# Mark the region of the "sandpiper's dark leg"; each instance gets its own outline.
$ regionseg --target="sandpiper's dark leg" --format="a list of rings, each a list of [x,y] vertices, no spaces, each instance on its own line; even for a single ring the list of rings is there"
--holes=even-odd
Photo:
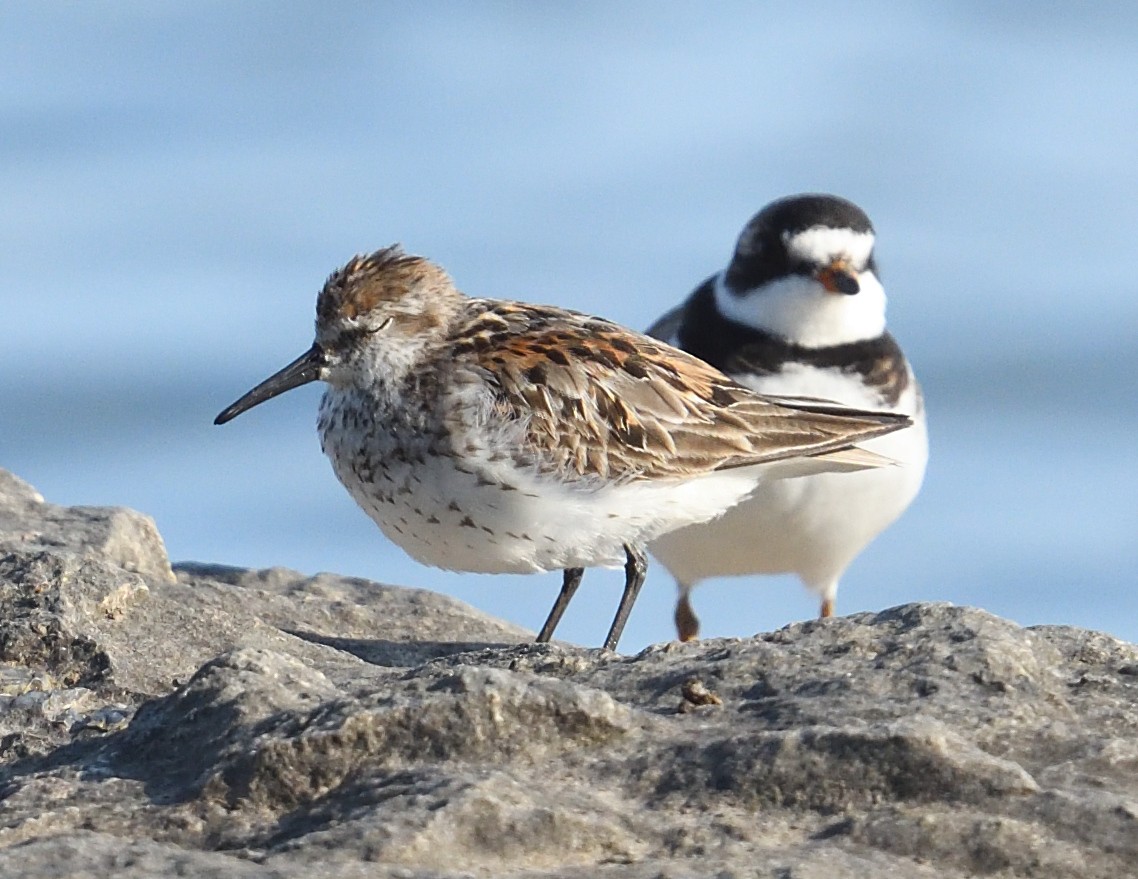
[[[537,642],[548,642],[551,638],[556,627],[560,621],[570,601],[580,584],[585,569],[577,567],[565,569],[563,573],[563,583],[559,594],[543,626],[536,639]]]
[[[625,567],[626,579],[624,590],[615,618],[603,645],[605,649],[615,650],[639,591],[644,581],[647,569],[647,560],[643,551],[626,544],[625,548],[627,559]]]

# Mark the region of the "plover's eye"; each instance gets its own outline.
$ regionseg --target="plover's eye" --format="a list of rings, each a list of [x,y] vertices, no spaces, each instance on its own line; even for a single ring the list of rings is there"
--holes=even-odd
[[[377,334],[387,328],[392,322],[393,318],[389,316],[381,321],[377,326],[369,328],[364,332],[369,335]]]

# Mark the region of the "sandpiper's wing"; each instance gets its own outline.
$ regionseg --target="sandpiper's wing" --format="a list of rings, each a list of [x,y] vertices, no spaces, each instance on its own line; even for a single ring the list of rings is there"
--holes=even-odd
[[[797,401],[786,406],[752,393],[702,361],[679,350],[604,320],[546,306],[474,299],[475,316],[451,340],[456,370],[473,369],[494,389],[493,415],[524,425],[524,439],[513,453],[518,462],[569,477],[599,476],[619,480],[687,478],[716,470],[836,452],[910,424],[905,416],[847,410],[835,405]]]

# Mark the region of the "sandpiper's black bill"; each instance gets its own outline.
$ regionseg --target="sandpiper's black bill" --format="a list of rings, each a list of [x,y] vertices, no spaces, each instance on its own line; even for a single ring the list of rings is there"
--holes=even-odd
[[[219,425],[226,423],[245,411],[280,394],[292,389],[319,379],[320,370],[324,363],[324,353],[315,343],[309,350],[282,369],[255,387],[220,413],[215,419],[214,424]]]

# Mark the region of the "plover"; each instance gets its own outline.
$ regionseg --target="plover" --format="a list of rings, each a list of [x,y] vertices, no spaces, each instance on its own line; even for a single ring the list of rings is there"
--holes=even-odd
[[[704,281],[683,304],[663,317],[647,332],[703,359],[743,385],[763,395],[827,398],[858,409],[906,413],[913,426],[863,444],[899,464],[845,475],[822,473],[800,479],[765,482],[743,503],[711,522],[672,531],[652,542],[650,550],[676,578],[679,591],[675,620],[680,639],[695,639],[700,625],[688,598],[692,587],[708,577],[792,572],[821,597],[820,616],[832,615],[841,575],[869,543],[904,512],[919,491],[927,460],[927,432],[922,396],[912,370],[896,341],[885,329],[885,292],[877,277],[874,229],[867,215],[850,201],[831,195],[798,195],[776,201],[765,207],[744,227],[728,267]]]
[[[909,422],[904,416],[859,413],[820,403],[782,405],[755,395],[696,358],[605,320],[549,306],[465,297],[440,267],[393,246],[352,260],[331,275],[318,296],[315,341],[309,350],[217,415],[218,425],[284,391],[318,379],[328,383],[317,418],[322,447],[346,490],[392,541],[423,564],[459,571],[488,573],[564,571],[561,591],[537,640],[548,641],[588,566],[626,567],[625,590],[604,646],[614,650],[646,572],[645,544],[668,530],[717,516],[767,478],[881,465],[887,460],[851,445],[894,431]]]

